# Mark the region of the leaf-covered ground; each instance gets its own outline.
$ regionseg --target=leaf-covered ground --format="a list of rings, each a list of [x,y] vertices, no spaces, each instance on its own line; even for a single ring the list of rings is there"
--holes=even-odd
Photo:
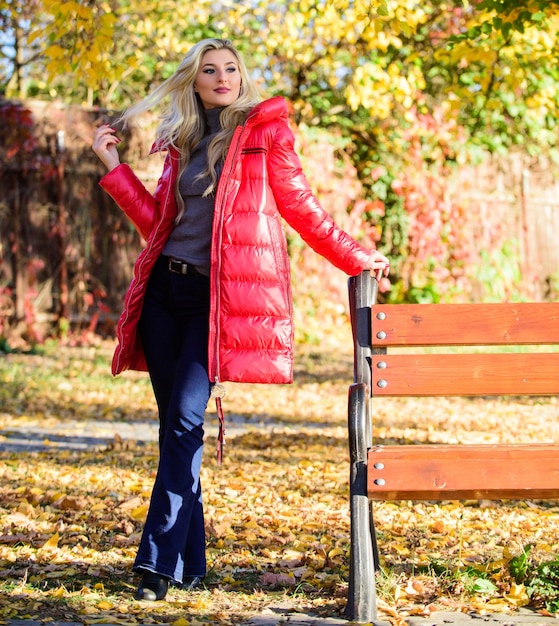
[[[294,386],[229,385],[224,405],[229,422],[224,464],[219,468],[215,461],[216,418],[210,406],[203,478],[210,572],[201,588],[192,592],[172,588],[166,602],[150,604],[132,600],[137,580],[131,571],[157,463],[156,442],[122,437],[122,433],[154,427],[155,414],[150,385],[144,374],[127,373],[115,379],[109,373],[110,344],[74,348],[51,345],[41,355],[14,353],[0,356],[0,439],[9,444],[15,431],[41,432],[50,429],[62,436],[41,439],[42,451],[7,450],[0,453],[0,620],[32,618],[99,623],[241,624],[269,604],[285,599],[295,607],[331,616],[343,615],[347,590],[349,540],[347,420],[347,388],[352,378],[352,349],[349,343],[299,349]],[[478,502],[410,503],[379,503],[374,508],[383,568],[379,578],[381,617],[397,623],[400,616],[443,610],[513,611],[521,605],[553,614],[559,605],[559,509],[556,502]],[[386,442],[487,442],[556,441],[559,427],[557,399],[514,400],[384,399],[374,401],[375,437]],[[83,425],[94,444],[78,450],[61,444],[83,435]]]

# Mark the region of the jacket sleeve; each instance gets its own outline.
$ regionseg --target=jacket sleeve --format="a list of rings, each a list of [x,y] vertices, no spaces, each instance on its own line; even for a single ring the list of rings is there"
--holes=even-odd
[[[113,199],[131,221],[143,238],[147,239],[152,227],[156,210],[156,201],[153,195],[149,192],[127,164],[121,164],[101,178],[100,185]]]
[[[370,257],[370,250],[359,244],[348,234],[337,226],[313,194],[301,167],[300,161],[294,149],[294,136],[286,121],[278,123],[278,128],[268,156],[268,174],[272,190],[280,213],[287,223],[297,231],[305,242],[314,250],[348,275],[356,275],[366,268]]]

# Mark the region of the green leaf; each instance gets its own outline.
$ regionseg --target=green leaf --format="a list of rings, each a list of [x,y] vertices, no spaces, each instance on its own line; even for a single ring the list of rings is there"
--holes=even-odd
[[[471,588],[473,592],[477,593],[490,594],[494,593],[497,589],[494,583],[489,580],[482,578],[478,578],[473,581],[473,584]]]
[[[510,573],[514,578],[517,583],[521,583],[525,579],[527,571],[528,565],[528,555],[532,546],[529,544],[523,547],[523,552],[519,555],[515,557],[510,560],[508,565]]]

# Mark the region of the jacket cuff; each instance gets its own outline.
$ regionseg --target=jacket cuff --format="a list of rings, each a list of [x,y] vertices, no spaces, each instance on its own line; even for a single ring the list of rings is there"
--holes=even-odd
[[[137,178],[130,166],[125,163],[120,163],[119,165],[108,172],[100,179],[99,184],[107,193],[111,194],[111,190],[116,191],[116,187],[121,188],[126,182],[134,184],[133,179],[137,179]]]

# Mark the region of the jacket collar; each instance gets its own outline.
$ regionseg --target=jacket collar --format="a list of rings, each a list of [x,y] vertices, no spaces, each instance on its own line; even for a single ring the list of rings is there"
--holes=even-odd
[[[288,110],[287,103],[284,97],[277,96],[261,102],[252,109],[248,115],[245,123],[245,127],[253,127],[260,124],[267,123],[276,119],[288,119]],[[153,144],[149,154],[150,155],[163,149],[159,140]],[[174,150],[169,150],[171,157],[178,158],[178,153]]]

